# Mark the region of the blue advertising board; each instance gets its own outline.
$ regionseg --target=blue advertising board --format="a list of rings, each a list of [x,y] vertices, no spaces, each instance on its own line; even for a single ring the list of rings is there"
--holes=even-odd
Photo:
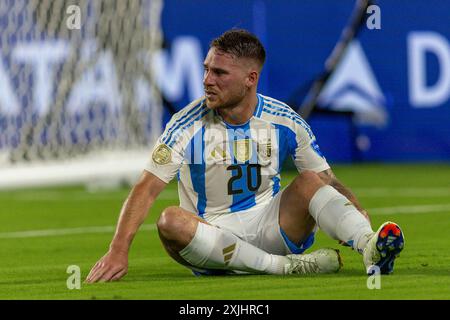
[[[311,125],[323,152],[330,161],[348,162],[355,161],[450,161],[450,1],[432,0],[395,1],[379,0],[368,13],[358,35],[348,47],[343,58],[321,92],[318,101],[320,109],[343,113],[335,115],[315,113],[307,120]],[[202,94],[203,61],[211,40],[230,28],[245,28],[256,34],[261,40],[267,50],[267,58],[260,81],[258,92],[289,103],[295,108],[300,104],[312,83],[324,69],[324,65],[348,21],[355,4],[354,0],[302,0],[232,0],[222,1],[200,0],[165,0],[161,20],[165,45],[152,62],[159,89],[167,100],[178,110]],[[69,44],[64,40],[44,36],[34,39],[26,34],[19,38],[14,35],[15,30],[5,27],[9,21],[8,10],[1,10],[0,20],[0,149],[14,148],[22,138],[18,134],[24,119],[39,119],[49,113],[56,90],[58,68],[69,56]],[[105,112],[116,113],[122,108],[118,94],[113,58],[109,53],[99,54],[98,62],[68,95],[66,109],[76,118],[82,107],[87,113],[92,100],[101,100]],[[35,86],[32,91],[19,86],[19,76],[12,71],[21,70],[25,64],[33,67],[27,80]],[[138,101],[149,101],[149,94],[139,78]],[[88,52],[93,45],[92,38],[82,42],[82,51]],[[0,0],[2,4],[12,6],[15,2]],[[8,44],[11,49],[7,56],[3,48]],[[169,112],[162,119],[163,124],[168,121]],[[149,118],[155,114],[149,111]]]
[[[450,160],[450,1],[412,1],[404,2],[383,0],[376,2],[378,8],[367,13],[367,21],[374,13],[378,14],[378,28],[370,28],[370,21],[363,25],[358,36],[349,46],[343,59],[325,87],[319,99],[321,107],[337,111],[354,111],[353,122],[355,127],[348,126],[345,117],[327,117],[314,116],[309,120],[324,152],[330,160],[345,161],[357,160],[384,161]],[[244,1],[192,1],[172,0],[165,3],[162,20],[165,38],[169,44],[175,44],[182,37],[197,45],[205,56],[210,40],[231,28],[246,28],[259,36],[267,51],[267,62],[262,73],[259,92],[289,103],[295,91],[307,91],[308,86],[322,71],[326,60],[336,43],[353,10],[354,1],[274,1],[266,0]],[[180,95],[171,97],[180,107],[195,95],[186,90],[179,90]]]

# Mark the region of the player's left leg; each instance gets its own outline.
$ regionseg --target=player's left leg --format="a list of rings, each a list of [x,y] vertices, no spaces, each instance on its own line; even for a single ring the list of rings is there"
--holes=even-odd
[[[305,240],[313,230],[316,223],[327,235],[334,239],[343,241],[349,244],[361,254],[366,244],[369,236],[373,234],[369,221],[351,204],[348,199],[332,187],[324,183],[320,177],[313,171],[302,171],[283,192],[281,199],[279,217],[281,227],[291,241],[296,242],[300,242]]]
[[[310,200],[318,189],[324,185],[320,178],[316,180],[315,174],[307,171],[305,171],[297,176],[295,180],[282,192],[279,210],[279,223],[281,228],[290,241],[294,243],[303,243],[313,231],[315,227],[316,223],[315,219],[309,214],[309,204]]]
[[[389,221],[382,224],[369,240],[363,252],[363,260],[369,275],[376,271],[372,270],[372,266],[376,266],[380,268],[380,274],[389,274],[393,272],[394,265],[394,261],[400,254],[403,249],[405,240],[403,233],[399,226],[393,222]]]
[[[309,171],[304,171],[298,175],[290,185],[284,190],[280,206],[280,225],[289,237],[295,241],[299,241],[298,237],[306,237],[304,226],[310,227],[314,225],[312,221],[316,222],[321,229],[333,239],[344,241],[350,245],[356,250],[361,253],[373,231],[368,220],[351,204],[348,199],[331,186],[325,184],[322,180],[315,172]]]
[[[311,218],[328,235],[334,239],[344,241],[350,245],[358,252],[364,255],[364,261],[367,268],[374,264],[379,265],[392,265],[395,258],[403,246],[403,236],[397,232],[390,234],[393,245],[392,250],[380,236],[384,234],[384,230],[387,226],[380,228],[375,234],[373,231],[368,220],[356,209],[348,199],[331,186],[325,184],[316,173],[309,171],[303,171],[284,191],[281,199],[280,210],[280,226],[292,241],[300,241],[306,237],[313,224]],[[382,273],[392,273],[392,268],[382,267]]]

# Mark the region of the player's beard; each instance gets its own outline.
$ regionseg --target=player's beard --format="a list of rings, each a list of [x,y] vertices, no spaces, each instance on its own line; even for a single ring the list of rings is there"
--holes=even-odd
[[[221,99],[219,95],[214,95],[214,98],[218,101],[215,103],[208,102],[208,99],[206,99],[206,104],[208,108],[215,110],[222,109],[226,109],[233,108],[237,106],[243,101],[246,96],[248,92],[248,88],[244,86],[242,86],[238,93],[231,95],[227,100]]]

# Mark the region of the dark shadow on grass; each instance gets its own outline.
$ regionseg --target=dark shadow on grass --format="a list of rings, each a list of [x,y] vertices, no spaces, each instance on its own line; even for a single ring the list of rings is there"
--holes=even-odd
[[[155,273],[144,275],[128,276],[123,280],[128,282],[141,281],[163,282],[166,281],[206,281],[214,280],[227,281],[233,281],[243,279],[257,279],[262,282],[269,281],[276,279],[287,279],[322,279],[326,278],[331,279],[336,278],[360,278],[366,276],[364,271],[359,268],[349,268],[333,274],[294,275],[287,276],[275,275],[251,275],[247,274],[239,275],[200,276],[196,276],[188,272]],[[449,277],[449,271],[443,268],[423,267],[419,267],[417,268],[403,268],[400,270],[394,271],[394,273],[389,275],[382,275],[386,277],[407,276],[416,275],[445,277]]]
[[[309,279],[338,278],[343,275],[346,277],[352,276],[359,277],[364,276],[364,272],[355,270],[350,272],[341,272],[334,274],[321,274],[299,275],[291,275],[287,276],[279,275],[259,275],[249,274],[235,275],[197,276],[189,272],[158,273],[154,273],[147,275],[139,275],[125,278],[129,281],[175,281],[179,280],[196,281],[213,280],[228,281],[232,281],[244,279],[257,279],[264,282],[269,282],[275,279],[281,280],[284,279],[288,280],[291,279]]]

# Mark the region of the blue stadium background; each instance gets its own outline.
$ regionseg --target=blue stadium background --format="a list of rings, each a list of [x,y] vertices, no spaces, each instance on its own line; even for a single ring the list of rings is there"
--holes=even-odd
[[[365,80],[343,83],[333,98],[357,96],[356,106],[349,104],[347,109],[363,113],[364,104],[384,120],[380,121],[353,121],[347,116],[317,115],[308,119],[318,139],[319,144],[329,160],[336,162],[363,161],[423,161],[450,160],[450,2],[437,0],[427,1],[394,1],[384,0],[376,2],[380,9],[381,29],[370,29],[364,26],[357,40],[359,44],[357,54],[363,55],[369,67],[368,73],[372,74],[380,91],[378,97],[367,93]],[[165,38],[170,52],[171,46],[180,36],[191,36],[199,41],[203,54],[207,53],[209,41],[231,27],[246,28],[258,35],[266,48],[268,57],[260,85],[259,92],[288,102],[297,90],[304,91],[312,79],[322,71],[324,62],[334,46],[352,11],[354,1],[309,0],[305,1],[288,0],[278,1],[263,0],[247,1],[198,1],[173,0],[165,2],[162,20]],[[422,102],[411,101],[412,90],[411,79],[418,68],[425,70],[420,79],[415,80],[425,92],[439,91],[435,99],[423,97]],[[189,100],[188,83],[182,94],[172,98],[178,108]],[[419,47],[414,44],[423,39],[437,39],[438,44]],[[420,64],[411,62],[414,49],[418,52]],[[333,102],[325,107],[333,108]],[[381,97],[381,104],[375,101]]]
[[[371,29],[364,25],[358,37],[350,46],[344,59],[328,83],[319,100],[323,110],[346,111],[339,113],[317,113],[307,120],[312,127],[322,150],[330,162],[378,161],[383,162],[418,161],[450,161],[450,1],[434,0],[424,1],[420,0],[404,1],[378,0],[380,29]],[[202,95],[202,62],[211,40],[230,28],[246,28],[259,36],[267,51],[267,62],[264,68],[259,89],[261,93],[295,105],[300,104],[312,82],[323,69],[324,63],[335,45],[351,14],[355,0],[302,0],[246,0],[213,1],[209,0],[165,0],[162,15],[162,23],[165,45],[161,55],[158,84],[165,97],[178,109]],[[17,78],[1,70],[0,95],[6,96],[8,78],[16,92]],[[9,106],[0,105],[0,130],[8,123],[16,123],[20,127],[20,122],[1,113]],[[7,11],[0,15],[0,26],[7,22]],[[9,66],[10,57],[2,57],[0,52],[4,68]],[[0,139],[0,149],[4,148],[1,142],[17,139],[13,133],[10,138]],[[21,106],[21,113],[32,112],[30,106]],[[0,28],[0,39],[6,39],[3,34],[10,31]],[[29,92],[23,101],[31,101],[33,92]],[[167,122],[169,115],[167,111],[162,122]],[[35,54],[45,54],[45,50],[39,51]],[[15,42],[13,35],[8,41]],[[369,12],[367,18],[374,17]],[[37,83],[43,87],[47,83]]]

